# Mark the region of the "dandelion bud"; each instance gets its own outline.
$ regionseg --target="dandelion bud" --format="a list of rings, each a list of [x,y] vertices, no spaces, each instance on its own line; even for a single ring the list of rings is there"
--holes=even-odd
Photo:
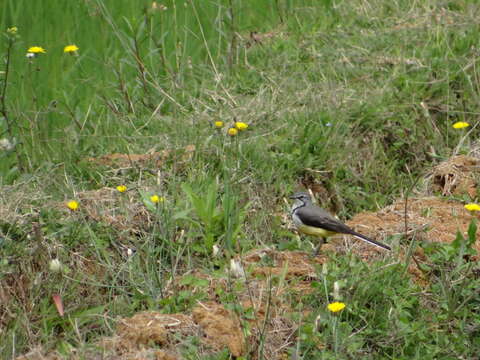
[[[16,26],[14,26],[12,27],[7,29],[7,33],[12,34],[10,35],[15,35],[17,33],[18,29]]]
[[[240,261],[233,259],[231,259],[230,262],[230,272],[233,277],[240,278],[246,278],[244,269]]]
[[[61,272],[62,268],[62,265],[60,261],[56,258],[50,261],[49,266],[50,271],[55,272],[53,273]]]
[[[328,267],[327,263],[323,263],[322,266],[322,275],[325,276],[328,274]]]
[[[320,331],[322,326],[321,323],[321,317],[319,313],[315,319],[314,326],[316,331]]]
[[[0,140],[0,150],[8,151],[12,150],[15,146],[15,143],[10,141],[9,139],[5,138],[1,139]]]
[[[340,285],[339,281],[335,281],[333,287],[333,297],[335,300],[339,300],[340,298]]]

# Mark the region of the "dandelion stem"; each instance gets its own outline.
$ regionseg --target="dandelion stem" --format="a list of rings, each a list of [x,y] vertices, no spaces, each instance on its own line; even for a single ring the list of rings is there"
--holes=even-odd
[[[334,351],[337,356],[338,352],[338,316],[334,316],[333,322],[333,326],[334,344]]]

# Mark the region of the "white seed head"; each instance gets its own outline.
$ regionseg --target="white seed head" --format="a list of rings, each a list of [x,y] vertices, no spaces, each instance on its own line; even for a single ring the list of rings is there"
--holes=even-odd
[[[322,326],[321,325],[320,320],[321,322],[321,316],[319,313],[315,319],[314,323],[314,327],[316,331],[320,331]]]

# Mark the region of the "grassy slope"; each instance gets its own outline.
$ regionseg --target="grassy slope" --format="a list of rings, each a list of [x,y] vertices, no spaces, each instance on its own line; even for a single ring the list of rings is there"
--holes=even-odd
[[[3,204],[23,217],[1,222],[2,280],[15,290],[2,310],[3,341],[0,345],[0,353],[7,357],[40,343],[47,348],[67,349],[67,344],[81,346],[109,330],[108,321],[91,315],[106,311],[112,317],[159,306],[166,311],[188,310],[195,299],[162,297],[168,273],[200,268],[213,272],[214,265],[223,268],[228,260],[212,262],[209,255],[212,240],[229,249],[249,249],[269,243],[292,249],[298,246],[293,235],[282,229],[279,213],[286,211],[282,199],[303,181],[314,181],[325,188],[324,204],[344,217],[361,210],[370,210],[386,204],[411,185],[416,176],[438,160],[452,154],[461,136],[450,127],[457,120],[474,123],[478,113],[477,63],[479,6],[473,1],[444,2],[376,1],[279,1],[260,10],[257,1],[233,1],[233,22],[228,2],[167,2],[167,11],[152,11],[150,2],[138,0],[118,5],[118,1],[60,1],[53,9],[40,2],[9,1],[1,19],[2,29],[16,24],[21,35],[14,47],[7,102],[22,169],[14,152],[0,152]],[[451,284],[435,283],[427,299],[396,267],[370,274],[363,264],[337,258],[337,265],[325,280],[328,288],[338,279],[345,279],[345,300],[353,309],[343,318],[344,336],[364,329],[340,348],[343,357],[363,356],[400,358],[471,357],[477,352],[478,305],[468,300],[473,290],[468,287],[459,290],[458,311],[452,314]],[[133,204],[142,200],[135,188],[166,196],[166,209],[137,238],[81,215],[70,215],[53,204],[76,196],[79,192],[121,184],[129,186],[131,202],[116,204],[118,211],[128,217]],[[166,161],[159,175],[137,168],[116,172],[84,162],[85,157],[117,152],[134,153],[183,147],[192,143],[197,147],[194,157],[188,162]],[[78,325],[57,318],[51,304],[50,293],[61,292],[71,314],[78,316]],[[212,127],[215,119],[230,124],[236,119],[250,124],[249,130],[232,139]],[[232,43],[232,30],[248,38],[249,31],[274,32],[273,38],[247,48],[239,38]],[[307,358],[318,358],[312,335],[329,344],[330,338],[324,334],[308,334],[308,326],[299,346]],[[48,272],[48,261],[57,256],[71,271],[63,278]],[[302,303],[307,308],[324,308],[329,295],[321,291]],[[29,64],[23,50],[32,45],[41,45],[49,51]],[[136,247],[138,256],[126,263],[117,244]],[[81,48],[77,58],[61,54],[62,46],[74,42]],[[41,246],[32,233],[32,221],[41,224]],[[90,260],[99,269],[88,272],[77,254]],[[201,207],[207,202],[210,193],[219,213]],[[186,243],[172,243],[181,227]],[[196,205],[185,184],[201,197]],[[446,258],[435,259],[444,272]],[[0,119],[0,128],[3,134],[7,123]],[[187,212],[199,221],[185,220]],[[329,346],[324,354],[334,356]],[[34,13],[41,20],[31,22]]]

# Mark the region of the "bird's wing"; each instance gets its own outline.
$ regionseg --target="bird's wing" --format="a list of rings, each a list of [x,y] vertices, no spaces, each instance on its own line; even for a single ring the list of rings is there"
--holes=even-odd
[[[353,230],[343,223],[335,218],[324,210],[316,206],[312,206],[308,207],[299,208],[296,213],[297,215],[305,225],[320,228],[337,233],[351,234]]]
[[[324,210],[316,206],[310,206],[312,207],[305,208],[305,207],[298,209],[296,213],[304,224],[310,226],[324,229],[332,232],[352,235],[362,240],[387,250],[391,250],[390,246],[376,241],[366,236],[356,232],[345,224],[335,218]]]

